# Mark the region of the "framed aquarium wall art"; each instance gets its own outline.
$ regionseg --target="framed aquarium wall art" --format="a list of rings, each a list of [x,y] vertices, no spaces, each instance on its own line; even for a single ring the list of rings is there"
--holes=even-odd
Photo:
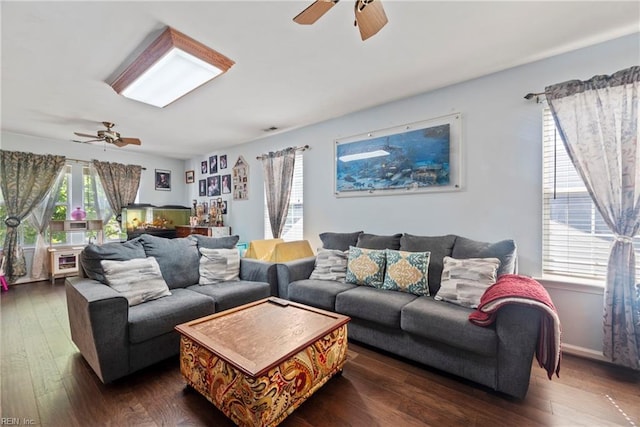
[[[437,118],[339,139],[335,141],[334,186],[336,197],[344,197],[382,195],[392,195],[412,193],[451,191],[461,190],[462,185],[461,152],[461,113],[457,113]]]

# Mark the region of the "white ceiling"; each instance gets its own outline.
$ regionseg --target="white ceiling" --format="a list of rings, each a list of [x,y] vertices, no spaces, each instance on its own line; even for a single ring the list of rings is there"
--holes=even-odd
[[[183,159],[271,135],[262,130],[273,125],[286,131],[582,47],[640,31],[640,2],[576,2],[483,2],[383,1],[390,24],[364,43],[353,25],[353,2],[341,1],[313,26],[298,26],[291,19],[312,1],[233,1],[187,2],[0,2],[2,19],[1,124],[4,131],[50,138],[73,145],[74,131],[94,133],[103,121],[113,121],[123,136],[142,138],[143,146],[124,149]],[[162,110],[118,96],[108,83],[166,24],[223,53],[237,63],[228,72]]]

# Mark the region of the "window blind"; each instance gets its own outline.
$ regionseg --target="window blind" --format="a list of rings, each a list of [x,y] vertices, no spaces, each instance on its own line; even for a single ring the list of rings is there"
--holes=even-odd
[[[281,238],[286,241],[303,240],[303,172],[304,168],[303,156],[301,152],[296,152],[292,189],[287,217]],[[269,239],[274,238],[271,229],[265,195],[264,214],[264,238]]]
[[[563,275],[594,279],[606,279],[608,258],[614,237],[593,202],[581,178],[575,169],[567,153],[560,135],[557,131],[550,109],[546,108],[543,114],[543,270],[545,274]],[[636,261],[640,260],[640,238],[636,237],[634,241]],[[640,269],[636,268],[636,281],[640,284]]]

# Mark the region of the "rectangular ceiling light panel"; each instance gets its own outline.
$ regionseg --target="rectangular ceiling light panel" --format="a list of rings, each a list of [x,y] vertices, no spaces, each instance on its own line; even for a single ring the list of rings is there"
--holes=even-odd
[[[162,108],[228,70],[235,62],[217,52],[169,27],[111,84],[116,92],[128,98]]]

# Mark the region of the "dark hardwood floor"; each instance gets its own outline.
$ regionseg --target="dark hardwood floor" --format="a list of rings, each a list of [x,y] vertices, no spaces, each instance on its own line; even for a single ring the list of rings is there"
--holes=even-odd
[[[523,401],[514,400],[477,385],[360,345],[350,344],[349,359],[342,375],[331,380],[281,424],[285,426],[527,426],[545,425],[564,426],[640,426],[640,373],[565,355],[560,377],[549,381],[544,371],[534,363],[529,393]],[[100,382],[78,352],[70,338],[63,282],[59,281],[53,286],[46,282],[14,286],[1,294],[1,390],[0,425],[12,424],[54,426],[227,426],[233,425],[203,397],[185,388],[176,357],[106,386]]]

